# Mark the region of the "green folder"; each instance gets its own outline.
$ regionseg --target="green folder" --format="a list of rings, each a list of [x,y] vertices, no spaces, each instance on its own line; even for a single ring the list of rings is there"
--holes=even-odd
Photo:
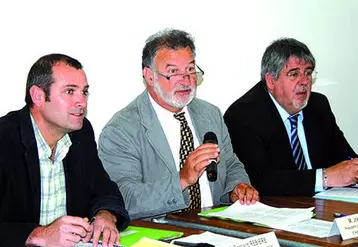
[[[231,220],[237,222],[244,222],[240,220],[236,220],[223,217],[211,216],[207,214],[214,212],[219,212],[224,210],[228,208],[230,206],[224,206],[222,207],[212,209],[202,212],[198,213],[199,217],[200,216],[211,218],[215,218],[213,217],[218,218],[224,220]]]
[[[121,237],[120,238],[120,244],[124,246],[129,247],[138,242],[141,238],[145,237],[156,240],[168,240],[178,238],[184,235],[184,233],[182,232],[165,230],[149,228],[132,226],[130,226],[120,233]]]

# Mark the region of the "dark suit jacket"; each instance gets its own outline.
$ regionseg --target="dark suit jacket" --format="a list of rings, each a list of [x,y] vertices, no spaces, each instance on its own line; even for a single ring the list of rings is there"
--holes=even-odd
[[[40,214],[40,176],[38,151],[28,107],[25,107],[19,111],[10,112],[0,119],[0,246],[24,246],[28,235],[38,226]],[[92,127],[89,121],[85,118],[82,130],[70,133],[72,144],[66,157],[63,161],[66,181],[67,205],[67,215],[92,218],[98,210],[106,209],[117,215],[117,228],[122,229],[127,226],[129,217],[125,209],[123,199],[116,184],[110,180],[108,175],[103,168],[97,154],[97,150]]]
[[[314,194],[316,168],[326,168],[348,159],[349,156],[356,156],[343,134],[337,125],[328,101],[324,95],[313,92],[312,93],[307,105],[303,110],[304,118],[303,122],[310,160],[313,169],[304,171],[296,170],[289,139],[283,122],[276,107],[267,92],[264,81],[261,81],[228,108],[224,116],[232,140],[233,148],[240,160],[244,163],[252,184],[256,187],[261,195],[301,195],[310,196]]]

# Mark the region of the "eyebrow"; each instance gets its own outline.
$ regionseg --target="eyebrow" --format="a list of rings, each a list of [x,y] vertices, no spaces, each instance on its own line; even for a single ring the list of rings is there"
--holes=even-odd
[[[79,88],[79,86],[75,84],[67,84],[66,86],[65,84],[63,88]],[[85,90],[89,88],[89,85],[87,85],[82,89]]]
[[[173,64],[167,64],[165,67],[165,68],[170,67],[177,67],[177,65]],[[195,60],[193,60],[187,65],[194,64],[195,64]]]
[[[298,70],[300,70],[300,69],[296,67],[297,68],[293,68],[287,71],[287,73]],[[313,66],[308,66],[310,67],[306,67],[304,70],[306,71],[307,70],[313,70],[314,69]]]

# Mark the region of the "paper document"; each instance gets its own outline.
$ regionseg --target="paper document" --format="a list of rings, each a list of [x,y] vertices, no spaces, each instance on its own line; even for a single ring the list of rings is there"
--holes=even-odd
[[[175,241],[179,241],[193,243],[203,243],[203,242],[211,244],[215,246],[215,247],[222,246],[232,246],[233,243],[237,243],[241,241],[239,238],[236,238],[210,232],[206,231],[206,232],[199,234],[194,234],[183,238],[177,239],[172,241],[172,244]]]
[[[332,188],[322,192],[318,193],[314,196],[314,198],[321,199],[336,200],[341,201],[345,201],[349,202],[358,203],[358,189],[356,188],[349,187],[345,187],[343,188]]]
[[[176,240],[189,243],[207,243],[215,246],[216,247],[230,247],[247,246],[245,247],[252,246],[279,247],[279,244],[275,235],[274,232],[258,235],[249,238],[243,239],[236,238],[210,232],[203,232],[205,233],[192,235],[182,238]]]
[[[239,201],[237,201],[225,210],[218,212],[213,212],[208,214],[208,216],[227,218],[237,220],[262,224],[267,226],[274,227],[274,228],[279,225],[288,225],[309,219],[311,218],[313,214],[312,211],[315,207],[305,208],[277,208],[266,205],[262,203],[258,202],[252,205],[241,205]]]
[[[288,225],[279,225],[275,228],[291,232],[307,235],[320,238],[328,237],[339,234],[339,232],[337,233],[332,232],[331,229],[333,226],[333,222],[316,219],[309,219],[304,221],[303,221],[296,223],[295,223]]]

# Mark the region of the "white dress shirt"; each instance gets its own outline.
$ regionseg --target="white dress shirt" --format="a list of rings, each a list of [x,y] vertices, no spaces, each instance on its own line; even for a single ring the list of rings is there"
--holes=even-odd
[[[150,101],[155,111],[165,135],[170,147],[175,163],[177,171],[179,177],[180,163],[179,165],[180,139],[180,121],[174,118],[174,113],[170,112],[159,105],[154,101],[149,94]],[[213,203],[209,182],[207,178],[206,170],[199,179],[200,190],[201,196],[201,207],[208,207],[213,206]],[[195,129],[193,126],[187,107],[183,107],[182,112],[185,112],[185,117],[192,132],[194,141],[194,148],[198,147],[200,144],[197,137]]]
[[[303,113],[301,110],[298,114],[297,128],[297,132],[298,136],[302,149],[307,166],[307,169],[312,169],[311,161],[310,161],[307,144],[306,140],[305,135],[304,127],[302,122],[304,118]],[[286,129],[287,134],[291,143],[291,125],[289,119],[288,119],[291,115],[277,102],[273,96],[269,93],[270,97],[275,105],[281,117]],[[324,190],[322,180],[322,169],[317,169],[316,171],[316,175],[315,192],[320,192]]]

